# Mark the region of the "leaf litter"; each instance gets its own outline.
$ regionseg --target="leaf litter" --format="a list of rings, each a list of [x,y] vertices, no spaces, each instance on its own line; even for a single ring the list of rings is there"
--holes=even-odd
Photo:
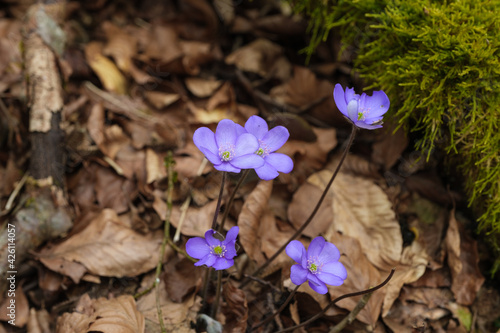
[[[259,277],[262,283],[254,282],[241,291],[237,281],[271,256],[306,219],[324,188],[347,136],[345,122],[333,103],[332,92],[335,81],[361,87],[359,79],[348,74],[350,65],[331,50],[319,52],[308,69],[298,51],[306,45],[306,18],[290,15],[286,8],[272,3],[258,11],[254,4],[199,1],[190,0],[180,5],[170,1],[119,6],[116,2],[73,3],[62,26],[68,38],[68,48],[59,60],[67,78],[64,128],[67,139],[67,198],[74,210],[74,227],[66,237],[43,244],[23,265],[18,292],[18,324],[31,332],[159,332],[154,290],[136,298],[130,296],[147,290],[153,283],[163,234],[162,223],[167,213],[166,195],[167,181],[163,162],[168,150],[173,150],[177,177],[173,195],[172,230],[180,228],[180,249],[189,237],[202,236],[212,223],[221,178],[191,141],[194,130],[201,126],[212,127],[225,117],[242,124],[252,115],[262,115],[271,126],[282,125],[290,129],[291,140],[279,151],[293,158],[295,170],[272,181],[259,181],[252,173],[237,193],[225,227],[240,226],[239,253],[236,264],[224,278],[223,299],[218,319],[226,332],[243,332],[276,309],[293,287],[289,279],[291,260],[284,253]],[[428,163],[409,150],[413,143],[401,129],[392,134],[395,125],[388,122],[383,130],[375,133],[361,132],[316,217],[299,240],[307,246],[311,239],[320,234],[339,248],[349,277],[341,287],[330,287],[327,296],[318,295],[307,286],[300,286],[295,302],[269,328],[303,322],[333,298],[370,287],[382,281],[394,266],[397,273],[387,286],[374,294],[347,331],[369,328],[378,332],[435,331],[465,332],[477,325],[481,331],[492,330],[500,298],[484,270],[484,251],[470,230],[471,222],[459,190],[453,190],[438,170],[443,158],[433,153]],[[25,121],[22,58],[19,48],[23,4],[11,2],[0,9],[0,91],[2,95],[0,133],[0,200],[2,216],[10,214],[4,208],[26,170],[29,146],[22,138],[28,135]],[[200,310],[203,273],[181,254],[168,248],[158,289],[165,323],[169,331],[190,332]],[[347,298],[328,311],[326,317],[315,322],[315,330],[324,332],[357,304],[358,298]],[[239,176],[230,176],[224,192],[223,209],[237,181]],[[13,331],[2,312],[0,331]]]

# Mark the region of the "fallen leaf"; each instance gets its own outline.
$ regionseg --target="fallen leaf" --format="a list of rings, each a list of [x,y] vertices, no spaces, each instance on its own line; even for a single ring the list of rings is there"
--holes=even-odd
[[[192,93],[197,97],[201,98],[205,98],[211,96],[221,85],[223,81],[215,80],[209,80],[196,77],[185,78],[186,87],[187,85],[188,90]]]
[[[450,214],[449,225],[445,241],[448,252],[448,264],[451,270],[452,282],[452,290],[455,295],[457,303],[464,305],[472,305],[478,292],[485,280],[480,271],[478,266],[479,258],[476,241],[466,234],[463,227],[456,221],[454,210]]]
[[[104,87],[107,91],[114,92],[122,95],[126,93],[126,79],[113,62],[106,57],[102,55],[102,44],[98,42],[89,42],[85,47],[86,58],[89,65],[99,78]]]
[[[264,77],[270,72],[274,64],[282,55],[283,51],[282,47],[266,39],[259,38],[251,43],[236,50],[226,57],[225,62],[228,64],[232,64],[241,70],[256,73]]]
[[[196,287],[201,283],[201,279],[204,271],[198,267],[194,266],[192,261],[185,258],[180,260],[172,260],[168,262],[164,269],[163,279],[168,296],[171,300],[177,303],[182,303],[187,296],[195,291]]]
[[[391,121],[384,124],[383,130],[377,133],[378,137],[377,141],[373,144],[372,149],[373,149],[371,155],[373,162],[377,163],[383,166],[385,170],[390,170],[401,157],[402,154],[408,145],[408,140],[404,128],[400,126],[394,134],[394,131],[398,124]]]
[[[224,284],[222,294],[225,303],[222,307],[222,312],[226,319],[223,332],[232,333],[246,333],[248,316],[248,306],[246,297],[244,291],[236,287],[229,281]]]
[[[187,236],[194,236],[203,237],[206,231],[211,228],[213,218],[217,204],[216,200],[212,200],[207,204],[199,208],[191,206],[188,209],[184,220],[181,229],[181,233]],[[180,206],[174,206],[172,210],[171,218],[171,222],[173,226],[177,228],[181,214]]]
[[[162,109],[176,102],[180,99],[180,95],[176,93],[166,93],[155,91],[146,91],[145,94],[146,99],[156,108],[158,109]]]
[[[100,298],[96,300],[91,300],[91,303],[85,313],[80,313],[76,312],[70,313],[65,313],[57,319],[56,333],[63,333],[100,332],[140,333],[145,331],[145,322],[144,317],[138,310],[134,298],[129,295],[125,295],[112,299]]]
[[[62,260],[69,262],[77,262],[84,266],[88,272],[95,275],[121,277],[125,276],[133,277],[153,269],[158,264],[159,249],[162,239],[163,231],[158,231],[144,236],[134,231],[120,219],[112,209],[105,209],[95,217],[85,229],[51,248],[44,248],[38,255],[39,260],[54,271],[64,274],[57,264]],[[76,283],[79,279],[74,279]],[[171,253],[170,249],[167,253]]]

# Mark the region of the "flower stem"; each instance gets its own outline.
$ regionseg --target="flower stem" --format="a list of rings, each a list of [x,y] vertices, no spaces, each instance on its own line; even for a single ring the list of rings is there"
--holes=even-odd
[[[214,319],[216,319],[217,309],[218,311],[220,297],[221,293],[222,271],[222,270],[218,270],[220,271],[217,271],[216,293],[214,302],[211,313],[211,317]]]
[[[276,253],[272,256],[261,266],[251,275],[257,276],[273,261],[279,256],[290,242],[300,236],[305,228],[310,224],[319,209],[340,169],[354,140],[355,135],[357,131],[357,127],[353,125],[349,140],[345,149],[340,159],[339,163],[326,187],[323,192],[321,196],[314,209],[308,218],[296,232],[278,249]],[[250,279],[245,279],[242,283],[240,289],[250,282]]]
[[[277,311],[267,318],[252,327],[251,331],[255,330],[255,329],[268,323],[280,313],[284,310],[284,309],[290,302],[293,298],[300,285],[296,286],[282,305]]]
[[[217,205],[215,211],[211,229],[215,230],[217,226],[217,220],[219,213],[222,198],[224,189],[226,174],[225,170],[222,174],[221,186],[218,198]]]
[[[307,325],[316,320],[325,314],[327,310],[339,301],[346,298],[368,294],[372,293],[377,290],[385,286],[390,280],[393,276],[396,268],[393,268],[390,273],[388,277],[380,284],[372,288],[363,291],[346,294],[339,297],[330,302],[330,304],[326,306],[323,310],[315,315],[309,319],[298,325],[278,331],[277,333],[288,332]]]
[[[224,229],[224,225],[229,213],[231,207],[233,203],[236,193],[243,182],[245,178],[246,178],[250,171],[250,169],[245,169],[242,174],[231,195],[225,209],[220,225],[218,229],[219,233],[221,233]]]
[[[355,319],[359,313],[365,306],[373,294],[373,292],[370,293],[366,294],[365,294],[350,313],[336,325],[330,329],[328,333],[338,333],[342,331],[347,325],[352,323]]]

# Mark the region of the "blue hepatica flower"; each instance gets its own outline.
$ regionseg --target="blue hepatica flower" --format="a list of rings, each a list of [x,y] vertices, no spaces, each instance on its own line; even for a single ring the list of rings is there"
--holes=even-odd
[[[266,121],[262,118],[258,116],[251,116],[247,121],[245,125],[245,130],[256,137],[259,145],[255,152],[256,155],[261,157],[264,162],[262,166],[255,168],[257,175],[264,180],[270,180],[275,178],[279,175],[278,172],[289,173],[293,168],[293,161],[289,156],[279,153],[275,153],[275,151],[282,147],[289,137],[289,132],[284,126],[277,126],[269,130]]]
[[[345,92],[340,84],[336,84],[334,89],[333,96],[336,104],[341,113],[351,121],[357,127],[368,129],[372,129],[381,128],[383,115],[387,112],[390,106],[390,102],[388,96],[382,91],[374,91],[372,96],[368,96],[365,92],[360,95],[355,93],[353,88],[346,88]]]
[[[307,252],[301,242],[294,240],[289,243],[286,248],[286,254],[298,263],[291,267],[291,272],[290,276],[291,280],[294,284],[299,285],[307,281],[312,289],[321,294],[326,294],[328,290],[326,284],[336,286],[342,285],[347,277],[347,273],[343,264],[338,261],[340,257],[340,252],[334,244],[325,241],[324,237],[318,236],[311,241]]]
[[[254,154],[259,148],[259,143],[256,137],[250,133],[245,133],[245,129],[241,126],[228,119],[224,119],[219,122],[215,134],[209,128],[205,127],[198,128],[193,135],[193,142],[213,165],[217,170],[238,173],[243,169],[247,169],[258,168],[264,165],[264,161],[258,156]]]
[[[219,240],[213,236],[217,232],[211,229],[205,233],[205,238],[195,237],[188,240],[186,244],[186,252],[192,257],[200,260],[193,265],[198,266],[205,265],[209,267],[213,267],[217,270],[221,270],[226,269],[234,265],[234,261],[233,259],[237,253],[235,246],[239,228],[235,226],[230,229],[227,234],[225,240]]]

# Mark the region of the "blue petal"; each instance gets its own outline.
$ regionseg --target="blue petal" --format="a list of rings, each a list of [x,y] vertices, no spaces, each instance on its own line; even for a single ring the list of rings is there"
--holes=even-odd
[[[317,284],[312,282],[313,281],[309,281],[309,286],[315,291],[320,294],[325,294],[328,292],[328,288],[327,287],[323,282],[319,281],[320,283]]]
[[[344,265],[342,263],[338,262],[329,262],[331,263],[327,263],[322,266],[321,270],[322,274],[323,272],[335,275],[340,278],[344,280],[347,278],[347,272]]]
[[[253,154],[258,150],[259,146],[259,144],[257,139],[254,135],[249,133],[247,133],[240,135],[237,139],[235,145],[235,149],[234,156],[236,157],[249,154]]]
[[[242,134],[247,133],[246,129],[242,126],[236,123],[235,122],[236,135],[239,136]]]
[[[220,171],[224,171],[229,172],[238,173],[242,170],[239,168],[237,168],[233,166],[228,162],[222,162],[222,163],[218,165],[214,165],[214,168]]]
[[[205,239],[208,244],[208,245],[213,246],[219,246],[221,245],[221,241],[215,238],[213,235],[215,233],[214,230],[209,229],[205,234]]]
[[[291,267],[291,271],[290,276],[292,282],[296,285],[300,285],[306,281],[307,279],[308,270],[303,268],[301,265],[297,264]]]
[[[255,169],[256,172],[260,179],[265,180],[270,180],[274,179],[279,176],[279,174],[277,170],[272,165],[268,163],[264,163],[264,165]],[[263,158],[262,161],[266,161]]]
[[[252,134],[258,139],[262,139],[262,138],[268,131],[268,126],[265,120],[262,118],[258,116],[251,116],[247,121],[245,124],[245,128],[247,132]]]
[[[317,275],[318,279],[322,282],[329,285],[335,286],[339,286],[343,284],[344,282],[344,280],[337,276],[329,273],[322,272],[318,274]]]
[[[287,255],[291,258],[297,263],[301,264],[302,262],[302,258],[306,256],[306,252],[304,247],[303,245],[300,241],[296,240],[293,240],[287,245],[285,250]]]
[[[239,227],[237,226],[235,226],[231,228],[226,235],[225,241],[222,243],[234,241],[236,239],[239,232]]]
[[[336,246],[330,242],[326,242],[318,258],[318,260],[322,263],[326,263],[334,261],[338,261],[340,257],[340,253]]]
[[[211,267],[216,261],[216,256],[209,254],[201,259],[201,260],[194,264],[196,266],[206,265],[209,267]]]
[[[274,167],[277,171],[285,173],[288,173],[292,171],[293,167],[293,160],[288,156],[284,154],[278,153],[272,153],[264,158],[266,163],[267,163]]]
[[[344,91],[341,85],[336,83],[333,94],[334,100],[340,112],[346,116],[348,116],[347,111],[347,105]]]
[[[345,100],[347,104],[352,100],[354,100],[359,101],[360,97],[358,94],[355,94],[354,88],[346,88],[345,93]]]
[[[289,132],[285,127],[281,126],[276,126],[265,134],[261,141],[266,145],[270,152],[273,152],[277,150],[282,147],[289,137]]]
[[[214,154],[218,155],[218,148],[216,144],[215,137],[214,133],[208,128],[206,127],[201,127],[196,130],[193,135],[193,141],[196,146],[201,150],[201,148],[205,148]]]
[[[347,108],[347,112],[348,118],[354,122],[357,121],[358,117],[359,108],[358,105],[358,101],[354,100],[352,100],[348,103]]]
[[[237,254],[237,252],[235,248],[235,245],[236,241],[234,240],[230,242],[226,244],[225,243],[226,251],[226,252],[224,256],[226,259],[230,259],[234,258]]]
[[[201,147],[200,150],[205,156],[215,167],[215,165],[219,165],[223,162],[222,161],[219,156],[213,153],[207,148]]]
[[[263,158],[258,155],[254,154],[246,154],[248,155],[239,156],[230,161],[231,164],[235,167],[242,169],[249,169],[258,168],[262,166],[265,162]]]
[[[320,254],[326,242],[324,238],[322,236],[318,236],[312,240],[307,251],[307,257],[319,257]]]
[[[357,127],[371,130],[379,128],[382,128],[382,125],[374,125],[368,124],[363,121],[358,121],[354,123]]]
[[[215,135],[216,142],[218,147],[229,145],[234,145],[236,141],[237,137],[236,130],[236,124],[232,120],[228,119],[224,119],[219,122],[216,130]]]
[[[215,264],[214,264],[211,266],[217,270],[221,270],[229,268],[233,266],[234,264],[234,260],[230,259],[220,258],[216,258]]]
[[[189,239],[186,244],[186,251],[188,254],[190,256],[197,259],[201,259],[205,256],[209,254],[210,254],[210,250],[209,246],[205,240],[206,239],[204,239],[200,237],[195,237]]]
[[[374,91],[372,96],[367,96],[363,104],[360,105],[360,109],[366,109],[365,118],[369,118],[381,116],[387,112],[390,106],[390,102],[388,96],[382,91]]]

